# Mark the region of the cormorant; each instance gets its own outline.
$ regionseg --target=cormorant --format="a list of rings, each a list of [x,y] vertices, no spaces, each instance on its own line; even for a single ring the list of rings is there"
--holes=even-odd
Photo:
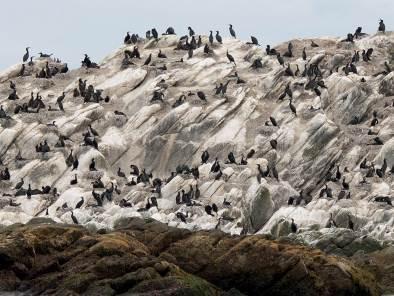
[[[263,68],[263,63],[262,65],[261,58],[259,57],[255,59],[250,67],[255,69],[262,68]]]
[[[77,219],[74,215],[72,210],[71,212],[71,216],[72,220],[74,223],[75,224],[79,224]]]
[[[152,54],[150,53],[148,57],[145,61],[143,65],[145,66],[149,65],[152,59]]]
[[[345,198],[346,192],[345,190],[341,190],[338,195],[338,200],[340,200],[344,198]]]
[[[256,37],[252,36],[251,37],[251,41],[253,42],[249,43],[248,41],[248,44],[251,44],[259,46],[261,45],[258,43],[258,39]]]
[[[72,166],[72,165],[74,161],[73,154],[73,149],[71,149],[70,153],[67,158],[66,160],[66,164],[68,167]]]
[[[73,185],[78,184],[77,174],[75,174],[74,177],[75,178],[70,181],[70,185]]]
[[[217,161],[217,157],[211,167],[211,172],[213,172],[217,173],[220,169],[220,165],[218,159]]]
[[[32,56],[31,55],[30,60],[28,63],[29,66],[33,66],[34,64],[33,60],[34,56]]]
[[[206,205],[205,207],[205,211],[208,215],[213,216],[214,216],[212,213],[212,207],[210,205]]]
[[[127,117],[128,116],[124,113],[120,111],[116,110],[114,112],[115,115],[123,116]]]
[[[307,60],[306,49],[304,46],[302,53],[302,57],[305,62],[306,58]]]
[[[152,196],[151,198],[150,196],[151,204],[151,205],[157,208],[158,210],[158,205],[156,197]]]
[[[167,56],[161,52],[161,49],[160,49],[158,54],[158,58],[167,58]]]
[[[124,39],[124,44],[130,44],[130,41],[131,37],[129,33],[128,31]]]
[[[80,208],[83,204],[84,203],[84,199],[85,198],[81,197],[81,200],[77,203],[75,207],[76,209]]]
[[[92,195],[96,201],[98,206],[102,206],[103,204],[103,200],[101,198],[100,194],[96,193],[94,189],[92,191]]]
[[[374,140],[374,143],[371,145],[383,145],[384,144],[382,140],[378,137],[376,137],[372,140]]]
[[[122,178],[126,178],[126,176],[124,172],[122,172],[120,166],[118,169],[117,175]]]
[[[231,24],[229,25],[229,29],[230,35],[234,38],[236,38],[236,34]]]
[[[254,156],[255,152],[254,148],[253,150],[252,148],[248,153],[246,157],[248,158],[246,159],[252,158]]]
[[[77,157],[76,157],[73,162],[72,164],[73,168],[72,171],[77,169],[79,165],[79,161]]]
[[[275,118],[271,116],[269,117],[271,118],[269,118],[273,126],[277,127],[278,125]]]
[[[214,202],[212,205],[212,209],[216,214],[218,212],[218,208],[216,204]]]
[[[292,220],[291,225],[291,229],[292,233],[296,233],[297,231],[297,226],[294,222],[294,220],[292,217],[291,222]]]
[[[298,64],[296,64],[296,70],[294,74],[295,76],[299,76],[300,72],[300,70]]]
[[[157,41],[158,37],[158,33],[156,29],[154,28],[150,31],[152,32],[152,35]]]
[[[204,93],[205,92],[199,91],[198,90],[197,95],[200,99],[201,100],[206,102],[207,100],[206,101],[206,97]]]
[[[243,154],[241,154],[241,159],[239,164],[242,165],[247,165],[248,164],[247,159],[246,157],[245,159]]]
[[[277,59],[280,65],[283,66],[284,66],[284,60],[281,56],[279,52],[278,52],[276,56],[277,56]]]
[[[201,35],[199,35],[197,45],[198,48],[200,48],[202,44],[202,40]]]
[[[29,56],[29,51],[30,47],[27,47],[26,50],[26,52],[23,57],[23,63],[24,63],[28,60]]]
[[[235,156],[234,156],[233,152],[230,152],[228,155],[228,159],[230,164],[236,164]]]
[[[95,161],[96,160],[92,159],[90,165],[89,166],[89,170],[92,171],[97,171],[96,167],[95,166]]]
[[[65,74],[63,73],[67,73],[69,69],[68,70],[68,66],[66,62],[62,68],[61,67],[60,73]]]
[[[188,29],[190,38],[191,37],[195,35],[195,34],[194,30],[189,26]]]
[[[276,150],[277,146],[277,140],[273,139],[271,141],[270,139],[270,144],[272,148]]]
[[[246,83],[246,81],[240,78],[237,72],[234,73],[234,74],[237,79],[236,83],[238,84],[242,84]]]
[[[379,24],[378,31],[381,32],[385,33],[385,25],[383,20],[381,19],[380,18]]]
[[[311,41],[311,47],[319,47],[319,45],[312,40]]]
[[[212,29],[210,32],[209,39],[210,44],[212,45],[214,40],[213,33]]]
[[[230,55],[227,49],[227,54],[226,52],[227,57],[230,62],[230,63],[234,63],[236,65],[234,58],[231,54]]]
[[[271,49],[269,43],[266,47],[266,51],[267,55],[277,55],[277,51],[275,49]]]
[[[40,52],[39,53],[41,58],[48,58],[52,56],[54,54],[47,54]]]
[[[14,188],[16,190],[17,190],[21,189],[24,184],[24,180],[25,179],[21,178],[21,181],[16,184]]]
[[[29,184],[28,183],[28,188],[26,192],[27,198],[30,199],[32,195],[31,185]]]
[[[349,183],[346,182],[345,177],[343,177],[342,182],[342,186],[344,190],[349,190]]]
[[[218,43],[222,44],[222,38],[219,34],[219,31],[216,31],[216,36],[215,36]]]
[[[183,213],[179,212],[177,212],[176,215],[177,218],[180,219],[183,223],[187,223],[186,221],[186,217],[187,219],[188,217],[189,212],[187,212],[185,216]]]
[[[25,68],[25,64],[22,64],[21,68],[18,74],[18,77],[20,77],[24,75]]]
[[[130,164],[130,168],[133,170],[129,173],[132,175],[136,175],[137,177],[140,173],[139,170],[137,166],[132,164],[131,166]]]

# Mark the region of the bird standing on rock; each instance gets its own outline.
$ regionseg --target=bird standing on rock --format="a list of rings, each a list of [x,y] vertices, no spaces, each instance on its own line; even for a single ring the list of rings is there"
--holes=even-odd
[[[219,31],[216,31],[216,36],[215,36],[218,43],[222,44],[222,38],[219,34]]]
[[[230,53],[229,55],[228,49],[226,55],[228,59],[230,62],[230,63],[234,63],[235,66],[236,64],[234,58]]]
[[[201,100],[205,102],[207,101],[206,98],[205,94],[203,93],[205,92],[199,91],[198,90],[197,95],[200,99]]]
[[[26,62],[28,60],[29,56],[29,51],[30,47],[27,47],[26,50],[26,52],[23,57],[23,62]]]
[[[385,33],[385,25],[383,20],[381,19],[380,18],[379,24],[378,31],[384,33]]]
[[[234,38],[236,38],[236,35],[235,30],[234,30],[232,25],[230,23],[229,27],[230,35]]]

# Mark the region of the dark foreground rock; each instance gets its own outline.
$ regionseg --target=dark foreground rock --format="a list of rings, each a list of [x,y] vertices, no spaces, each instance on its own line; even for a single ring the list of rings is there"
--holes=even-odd
[[[375,278],[371,273],[357,267],[346,259],[327,255],[315,249],[270,241],[261,236],[232,236],[219,232],[191,232],[186,230],[171,228],[161,223],[133,218],[121,221],[113,232],[107,233],[103,232],[93,234],[81,227],[72,225],[32,223],[28,225],[14,225],[0,231],[0,291],[23,291],[27,295],[320,295],[380,295]]]

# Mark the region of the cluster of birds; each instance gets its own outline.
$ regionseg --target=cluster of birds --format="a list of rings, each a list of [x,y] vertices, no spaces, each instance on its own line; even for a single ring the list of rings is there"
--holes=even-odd
[[[45,65],[40,71],[36,73],[35,77],[38,78],[44,78],[49,79],[59,73],[66,73],[69,71],[67,63],[63,64],[60,63],[62,63],[60,59],[54,58],[53,61],[58,65],[56,65],[52,67],[49,66],[49,62],[47,61]],[[29,51],[30,47],[26,47],[26,53],[23,55],[21,68],[18,74],[19,78],[20,77],[27,75],[26,70],[26,65],[32,69],[33,70],[35,64],[33,60],[34,56],[30,56],[30,52]],[[52,58],[50,57],[54,54],[47,54],[40,52],[39,54],[41,59],[42,58]],[[29,58],[30,58],[30,62],[27,62]]]
[[[282,54],[267,44],[265,51],[268,56],[272,56],[283,68],[283,77],[307,77],[308,81],[304,86],[305,90],[313,90],[319,98],[323,90],[327,88],[323,79],[324,74],[319,65],[325,56],[306,63],[302,73],[297,64],[293,67],[286,59],[295,57],[294,45],[290,42],[287,47],[287,51]],[[157,199],[161,197],[161,189],[164,183],[170,182],[176,175],[183,174],[192,175],[195,180],[200,179],[198,166],[191,168],[184,164],[178,166],[167,179],[153,178],[153,174],[132,164],[130,168],[131,182],[119,166],[116,176],[128,186],[134,186],[141,182],[149,187],[152,194],[147,199],[144,207],[138,209],[139,213],[154,207],[159,208]],[[187,50],[187,57],[191,59],[196,49],[203,46],[203,53],[208,56],[214,53],[213,48],[223,45],[223,39],[219,31],[210,31],[207,43],[203,44],[201,35],[197,36],[192,28],[188,26],[188,35],[181,36],[174,50]],[[107,201],[112,202],[114,193],[120,196],[121,192],[113,182],[106,186],[101,180],[101,175],[96,166],[95,158],[89,163],[89,171],[97,177],[92,183],[92,197],[97,203],[93,206],[100,207]],[[199,202],[201,194],[198,184],[190,185],[188,190],[178,189],[175,199],[176,205],[195,206],[204,206],[206,214],[212,216],[220,210],[216,203],[204,205]],[[109,96],[102,97],[103,90],[95,89],[93,85],[87,85],[87,81],[80,78],[77,87],[73,89],[72,97],[82,97],[85,103],[109,102]],[[127,33],[123,40],[126,45],[134,45],[132,50],[128,49],[124,50],[124,57],[121,64],[123,68],[136,65],[133,61],[142,59],[138,46],[143,39],[137,34]],[[14,186],[15,196],[25,195],[29,198],[36,194],[50,194],[55,199],[58,195],[57,189],[46,185],[40,189],[32,189],[29,183],[27,189],[23,188],[24,182],[23,178]],[[29,102],[15,106],[14,113],[36,113],[47,107],[41,96],[32,92]],[[357,73],[356,64],[360,61],[367,63],[372,59],[373,47],[361,52],[355,51],[353,56],[342,68],[343,74]],[[329,172],[325,181],[336,183],[340,181],[342,188],[338,194],[338,199],[350,199],[350,187],[337,164],[336,173]],[[52,67],[47,60],[45,66],[36,74],[36,78],[50,79],[58,73],[68,73],[67,64]],[[226,82],[221,82],[212,89],[216,96],[226,97],[227,90],[231,81],[240,84],[248,83],[235,71]],[[87,131],[82,134],[82,145],[99,149],[99,133],[89,124]],[[293,102],[293,87],[298,87],[297,83],[288,82],[277,100],[289,99],[289,109],[297,117],[297,109]],[[375,169],[373,161],[368,167],[365,159],[359,167],[367,171],[364,179],[373,177],[375,173],[382,179],[385,175],[387,164],[386,159],[381,169]],[[279,181],[279,174],[274,164],[264,169],[257,163],[257,177],[259,184],[262,178],[272,178]],[[185,102],[188,97],[197,96],[202,102],[207,102],[207,96],[202,90],[183,92],[171,107],[176,108]],[[229,152],[225,165],[247,165],[248,159],[254,156],[255,150],[251,149],[246,156],[242,154],[238,163],[233,152]],[[151,102],[159,101],[164,102],[167,85],[163,78],[152,94]],[[311,199],[309,193],[305,194],[301,189],[299,196],[291,196],[288,201],[288,205],[300,205],[303,200],[306,205]],[[85,200],[83,196],[73,209],[66,202],[55,211],[70,210],[73,223],[79,223],[72,210],[83,207]],[[65,164],[73,171],[79,168],[79,159],[71,148]],[[34,62],[27,47],[22,66],[18,76],[25,76],[26,65],[33,68]],[[210,170],[216,180],[220,180],[223,176],[222,168],[218,159],[216,158]],[[343,41],[353,43],[355,39],[363,37],[362,27],[358,27],[354,34],[349,33]],[[56,101],[59,109],[53,109],[49,104],[48,111],[60,111],[65,112],[63,102],[67,95],[63,91]],[[36,152],[44,154],[52,151],[46,139],[45,140],[36,145]],[[97,69],[101,67],[85,54],[81,67]],[[319,193],[319,198],[333,198],[333,191],[326,183]],[[156,43],[159,39],[158,31],[154,28],[146,32],[145,39]],[[10,81],[11,92],[8,98],[11,102],[19,100],[15,83]],[[60,133],[55,148],[64,148],[69,138]],[[263,67],[262,58],[257,58],[251,62],[250,68],[255,70]],[[11,176],[6,166],[0,173],[0,180],[10,181]],[[175,216],[186,224],[190,213],[178,211]],[[157,65],[151,52],[141,66]],[[168,60],[168,54],[159,49],[157,53],[157,62]],[[201,163],[206,164],[211,156],[206,149],[201,156]],[[226,56],[228,62],[238,67],[234,57],[227,49]],[[265,124],[277,127],[279,122],[271,115]],[[134,207],[131,202],[123,198],[119,202],[120,207]],[[0,105],[0,119],[11,119],[6,111]],[[375,201],[391,204],[390,197],[378,196]],[[386,75],[393,70],[385,62],[385,70],[374,75]],[[251,35],[251,42],[246,43],[252,46],[260,46],[258,39]],[[378,31],[385,33],[385,23],[380,19]],[[175,35],[175,29],[170,26],[163,35]],[[374,111],[371,127],[378,125],[377,115]],[[78,174],[70,180],[70,185],[78,185]],[[277,149],[278,142],[274,139],[270,141],[271,149]],[[230,23],[229,34],[236,39],[236,32]],[[291,218],[291,232],[297,232],[297,226]],[[301,58],[307,60],[307,48],[303,47]],[[51,59],[52,54],[39,53],[41,58]],[[231,207],[231,202],[223,199],[222,207]],[[231,220],[231,217],[222,216],[218,218],[218,225],[223,220]],[[380,145],[384,143],[376,136],[373,144]],[[331,215],[328,225],[337,226]],[[312,49],[320,46],[312,40],[310,45]],[[349,215],[349,228],[354,230],[354,225]],[[156,67],[163,71],[167,70],[166,64]],[[340,65],[330,70],[330,74],[334,71],[339,72]],[[122,112],[114,110],[115,115],[127,116]],[[10,206],[20,206],[10,198]],[[46,124],[57,129],[56,122]],[[24,160],[19,152],[15,160]],[[350,124],[357,124],[361,121],[357,118]],[[60,64],[61,60],[53,59],[55,63]],[[176,62],[183,63],[183,58]],[[45,212],[48,216],[48,207]]]

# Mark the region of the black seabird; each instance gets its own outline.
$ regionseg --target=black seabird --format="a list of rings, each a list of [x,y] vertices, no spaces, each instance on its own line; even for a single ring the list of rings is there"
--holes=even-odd
[[[216,31],[216,36],[215,36],[218,43],[222,44],[222,38],[219,34],[219,31]]]
[[[236,38],[236,35],[235,30],[234,30],[232,25],[230,23],[229,28],[230,35],[234,38]]]
[[[28,60],[29,56],[29,51],[30,47],[27,47],[26,50],[26,52],[23,57],[23,63],[24,63]]]

